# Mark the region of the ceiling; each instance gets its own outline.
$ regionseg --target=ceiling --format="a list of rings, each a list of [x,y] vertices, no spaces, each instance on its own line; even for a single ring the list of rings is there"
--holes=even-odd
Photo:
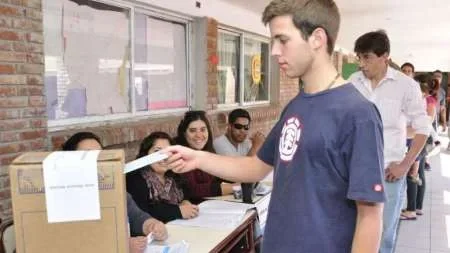
[[[360,1],[350,0],[335,0],[341,12],[341,27],[337,42],[340,47],[349,51],[352,51],[355,40],[361,35],[367,32],[382,29],[386,31],[391,41],[391,57],[396,63],[401,64],[406,61],[412,62],[418,71],[431,71],[438,69],[445,71],[450,71],[450,0],[380,0],[372,1],[364,0]],[[271,0],[224,0],[233,4],[240,6],[260,14]]]

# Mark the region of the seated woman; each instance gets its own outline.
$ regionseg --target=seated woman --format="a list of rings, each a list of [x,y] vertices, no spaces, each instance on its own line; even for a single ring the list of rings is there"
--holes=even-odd
[[[193,149],[207,151],[212,153],[216,153],[213,147],[213,136],[209,122],[204,111],[187,111],[185,114],[178,127],[176,141],[177,144],[189,147]],[[181,175],[187,180],[186,189],[186,198],[195,203],[199,203],[206,197],[210,197],[229,194],[233,193],[231,184],[224,183],[218,178],[208,174],[200,170],[194,170]]]
[[[126,179],[127,190],[142,210],[148,213],[153,217],[165,223],[175,219],[189,219],[198,216],[198,207],[185,200],[182,188],[181,176],[170,171],[163,160],[157,163],[147,166],[127,174]],[[158,151],[174,144],[170,136],[164,132],[153,132],[142,141],[137,158],[143,157],[147,155]]]
[[[130,253],[143,253],[147,244],[147,239],[144,235],[152,233],[155,240],[163,240],[167,239],[167,231],[164,224],[138,208],[136,204],[129,194],[127,194],[127,211],[130,227],[131,236],[137,236],[130,238]],[[70,137],[62,146],[62,151],[89,150],[102,150],[103,148],[99,137],[91,132],[79,132]]]

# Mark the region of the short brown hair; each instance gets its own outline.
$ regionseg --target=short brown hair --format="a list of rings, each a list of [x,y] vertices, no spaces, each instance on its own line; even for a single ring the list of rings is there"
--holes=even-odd
[[[320,28],[324,29],[327,35],[327,52],[331,55],[334,49],[335,42],[337,38],[340,24],[340,16],[338,8],[334,1],[335,0],[273,0],[265,9],[263,13],[262,22],[266,25],[274,18],[278,16],[291,15],[294,24],[300,31],[305,40],[309,38],[315,29]]]

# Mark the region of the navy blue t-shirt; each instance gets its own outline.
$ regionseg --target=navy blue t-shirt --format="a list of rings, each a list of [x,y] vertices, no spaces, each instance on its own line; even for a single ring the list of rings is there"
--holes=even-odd
[[[383,151],[383,132],[381,118],[374,104],[365,99],[352,84],[346,84],[336,88],[313,94],[299,94],[287,105],[278,122],[271,131],[257,155],[261,160],[274,167],[274,183],[262,248],[264,253],[304,252],[309,253],[345,253],[350,252],[355,229],[357,213],[355,200],[371,202],[384,202],[383,173],[384,164]]]

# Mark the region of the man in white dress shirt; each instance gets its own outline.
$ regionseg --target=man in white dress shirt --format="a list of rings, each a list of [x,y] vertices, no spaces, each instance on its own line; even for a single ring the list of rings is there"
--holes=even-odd
[[[399,220],[405,188],[405,175],[422,149],[429,134],[429,121],[423,103],[420,88],[414,80],[399,71],[392,69],[388,64],[389,60],[390,46],[389,38],[383,30],[364,34],[356,40],[354,50],[359,59],[359,66],[361,71],[354,73],[349,79],[362,94],[376,105],[381,115],[383,126],[385,166],[385,180],[384,185],[387,198],[384,209],[383,218],[383,232],[380,253],[394,253],[396,232]],[[405,143],[406,137],[407,119],[411,120],[411,124],[416,133],[409,151],[407,152]]]

